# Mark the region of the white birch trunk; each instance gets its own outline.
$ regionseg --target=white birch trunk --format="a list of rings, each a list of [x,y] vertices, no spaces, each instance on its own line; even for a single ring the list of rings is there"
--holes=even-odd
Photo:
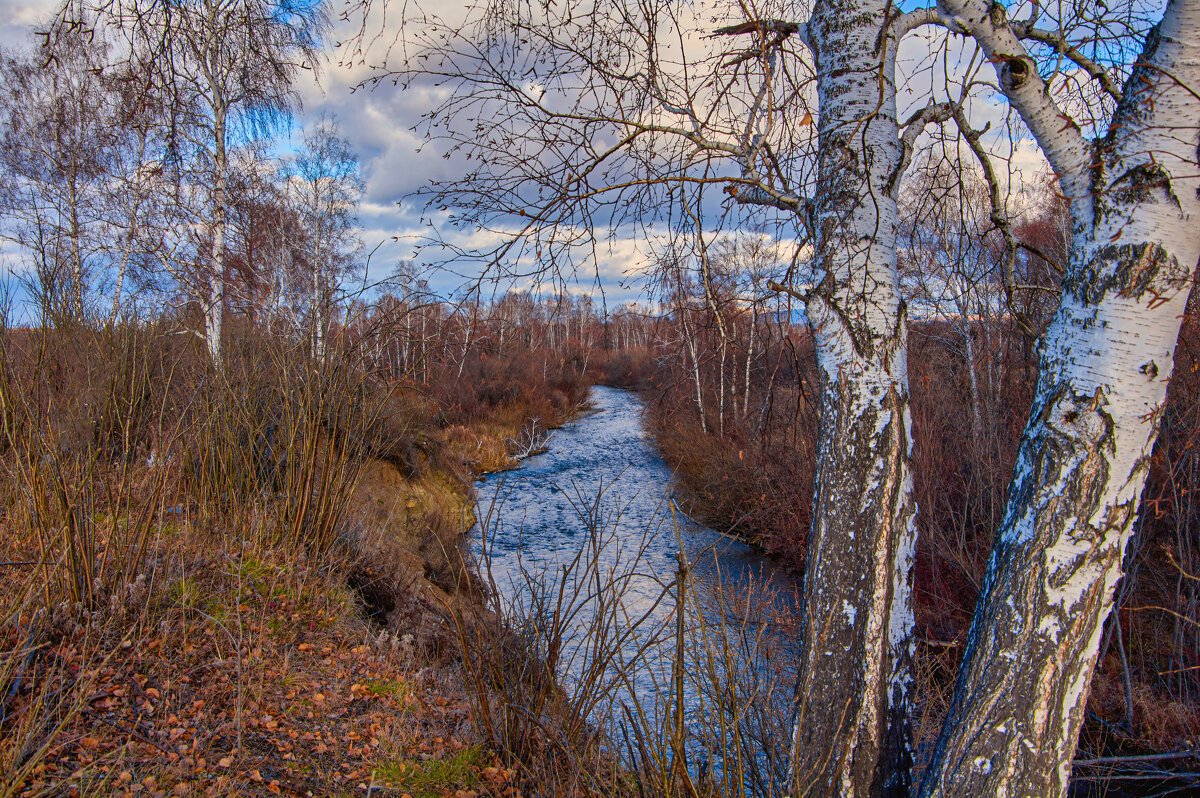
[[[470,349],[477,311],[473,308],[470,317],[464,330],[464,336],[461,355],[459,359],[455,382],[460,381],[465,367],[465,362]]]
[[[719,345],[719,367],[718,390],[718,434],[723,437],[725,426],[724,418],[725,410],[726,386],[726,341],[723,336]]]
[[[754,348],[757,325],[757,306],[753,307],[752,316],[749,333],[748,347],[745,362],[743,407],[741,415],[744,422],[748,415],[749,402],[751,393],[751,368],[755,347]]]
[[[695,400],[703,434],[708,432],[704,408],[702,388],[702,378],[697,348],[695,340],[687,320],[689,309],[685,306],[681,306],[680,315],[685,340],[692,363],[692,372],[695,391]]]
[[[225,287],[224,260],[227,193],[227,163],[224,113],[218,108],[214,120],[214,170],[212,240],[208,281],[208,295],[205,299],[205,337],[211,360],[215,367],[221,368],[223,364],[222,342],[225,298]]]
[[[1065,796],[1102,633],[1138,509],[1173,361],[1173,353],[1200,248],[1197,154],[1200,101],[1193,92],[1200,84],[1200,3],[1172,0],[1130,79],[1109,136],[1098,143],[1085,214],[1076,213],[1075,239],[1060,308],[1044,339],[1037,392],[1021,445],[1006,511],[994,545],[959,676],[955,698],[922,787],[925,796]]]
[[[815,191],[816,262],[825,272],[807,309],[823,374],[812,529],[807,551],[803,648],[792,763],[793,787],[796,795],[901,796],[908,794],[912,758],[908,722],[912,625],[911,586],[915,509],[909,468],[911,449],[907,371],[907,321],[900,296],[896,256],[897,209],[894,188],[901,160],[894,87],[895,42],[882,32],[890,5],[884,0],[820,0],[807,27],[817,69],[820,107],[818,183]]]
[[[968,372],[971,407],[972,440],[977,457],[984,455],[982,409],[982,402],[980,388],[976,368],[976,350],[971,322],[968,316],[964,314],[964,327],[963,334],[965,341],[965,364]]]
[[[84,321],[84,284],[82,232],[79,216],[79,198],[78,186],[80,166],[76,163],[79,153],[72,153],[71,172],[68,184],[68,193],[70,224],[71,260],[70,315],[78,324]]]

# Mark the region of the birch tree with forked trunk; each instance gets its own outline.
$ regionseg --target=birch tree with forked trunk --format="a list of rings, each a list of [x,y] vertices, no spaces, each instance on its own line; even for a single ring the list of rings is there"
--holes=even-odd
[[[773,288],[805,300],[824,376],[815,522],[809,541],[805,683],[798,712],[795,768],[813,790],[865,795],[889,775],[908,773],[908,660],[912,624],[910,580],[913,532],[905,320],[896,267],[896,191],[906,162],[894,94],[896,44],[908,23],[888,27],[890,6],[882,0],[819,2],[809,22],[782,21],[767,9],[747,20],[741,8],[726,9],[728,25],[714,25],[703,10],[666,2],[565,7],[494,2],[465,23],[447,23],[425,13],[407,20],[407,68],[395,76],[411,89],[435,83],[446,100],[426,114],[425,135],[466,158],[466,176],[428,189],[430,208],[452,210],[452,224],[494,231],[501,243],[490,251],[455,251],[509,275],[577,267],[576,252],[594,252],[621,227],[695,234],[703,211],[696,197],[705,186],[722,186],[728,207],[765,215],[809,262]]]
[[[989,123],[979,117],[1007,102],[1045,155],[1071,203],[1075,237],[1059,317],[1046,334],[1038,398],[973,632],[956,703],[924,785],[929,795],[1045,794],[1065,789],[1100,630],[1136,506],[1181,307],[1199,253],[1186,224],[1193,210],[1200,86],[1192,78],[1195,1],[1172,2],[1140,61],[1128,56],[1147,29],[1135,4],[1094,17],[1071,6],[1030,3],[1019,22],[987,0],[953,0],[903,13],[886,0],[816,0],[810,10],[785,3],[681,5],[666,0],[588,5],[491,1],[452,22],[418,11],[405,16],[403,67],[376,75],[439,98],[419,130],[463,165],[463,174],[424,191],[431,211],[466,229],[483,229],[499,244],[483,250],[448,249],[510,276],[575,268],[610,236],[662,232],[695,235],[716,210],[702,189],[720,185],[726,214],[755,213],[795,247],[794,268],[771,289],[804,302],[822,373],[813,520],[807,546],[803,639],[789,790],[794,795],[903,796],[913,790],[910,734],[914,525],[907,363],[907,314],[897,266],[897,192],[925,130],[944,126],[979,163],[989,189],[990,221],[1005,243],[1000,276],[1010,305],[1025,288],[1015,282],[1018,245],[1001,198],[1011,187],[995,167]],[[919,28],[947,75],[940,87],[897,70],[903,38]],[[1107,127],[1110,132],[1093,144],[1082,131]],[[897,80],[915,99],[898,108]]]

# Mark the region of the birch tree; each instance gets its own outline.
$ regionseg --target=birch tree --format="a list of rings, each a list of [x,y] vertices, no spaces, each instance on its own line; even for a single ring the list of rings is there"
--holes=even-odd
[[[128,67],[147,96],[164,105],[172,138],[168,145],[176,158],[189,158],[184,174],[192,192],[202,194],[198,222],[207,243],[202,274],[188,276],[204,318],[202,335],[214,365],[221,365],[227,279],[225,257],[232,145],[240,138],[252,138],[253,128],[294,107],[299,101],[292,84],[298,72],[318,66],[318,47],[327,24],[320,4],[267,0],[190,0],[163,4],[154,0],[68,0],[50,27],[50,40],[56,40],[71,32],[94,24],[123,38],[129,61]]]
[[[304,136],[300,150],[291,158],[287,168],[287,185],[290,196],[306,232],[304,245],[311,322],[310,327],[315,352],[323,354],[325,335],[330,321],[335,292],[341,280],[352,271],[359,246],[356,211],[363,188],[357,157],[333,120],[322,117]]]
[[[695,310],[692,306],[693,287],[690,283],[684,264],[685,258],[680,252],[669,252],[662,255],[664,262],[658,263],[655,271],[662,284],[660,291],[663,300],[671,310],[678,327],[679,344],[675,348],[684,354],[685,363],[682,370],[691,372],[696,410],[702,433],[708,434],[708,426],[704,400],[702,366],[700,355],[699,333]]]
[[[112,295],[107,324],[114,325],[128,308],[127,300],[134,295],[149,272],[159,268],[169,254],[169,242],[177,237],[168,230],[183,221],[178,207],[174,202],[171,181],[164,171],[165,139],[160,110],[129,90],[127,82],[117,81],[121,87],[120,138],[110,163],[107,191],[109,198],[107,218],[103,231],[110,252],[104,288]]]
[[[778,243],[773,239],[751,233],[724,238],[714,247],[716,260],[730,284],[732,299],[740,311],[734,315],[743,317],[741,326],[745,328],[741,374],[737,373],[736,362],[730,392],[735,395],[740,392],[742,402],[739,414],[743,421],[748,417],[751,398],[751,373],[756,356],[760,354],[759,339],[759,316],[764,297],[772,295],[767,286],[769,280],[780,278],[781,260]]]
[[[804,302],[822,372],[814,505],[805,573],[803,647],[791,768],[794,795],[905,795],[911,790],[910,691],[912,558],[914,543],[906,315],[897,269],[897,192],[925,129],[947,125],[981,164],[993,205],[990,220],[1006,243],[1002,280],[1010,302],[1022,289],[1013,278],[1017,243],[999,197],[1010,188],[997,175],[977,100],[1007,101],[1042,149],[1072,203],[1076,240],[1063,308],[1046,341],[1042,379],[1037,408],[1067,444],[1029,434],[1009,507],[1012,518],[1030,519],[1013,540],[1034,541],[1019,561],[998,554],[984,595],[964,678],[926,789],[964,796],[996,784],[1013,794],[1065,783],[1090,672],[1092,620],[1074,628],[1060,613],[1058,646],[1022,647],[1010,630],[1038,630],[1016,620],[1033,607],[1084,603],[1102,618],[1120,556],[1071,536],[1105,517],[1111,500],[1132,516],[1141,482],[1136,467],[1153,437],[1145,423],[1129,439],[1114,432],[1156,407],[1157,380],[1170,366],[1171,322],[1115,350],[1110,344],[1150,310],[1170,319],[1197,254],[1170,249],[1194,198],[1187,174],[1168,165],[1194,162],[1196,113],[1189,100],[1188,54],[1136,69],[1120,91],[1122,69],[1106,69],[1144,29],[1133,4],[1099,18],[1064,4],[1051,14],[1034,2],[1020,23],[986,0],[944,0],[936,7],[902,13],[883,0],[816,0],[808,14],[788,4],[679,5],[665,1],[573,7],[493,1],[463,23],[421,13],[408,17],[403,70],[378,74],[445,99],[426,114],[420,130],[450,157],[461,156],[464,174],[427,190],[431,212],[460,227],[489,233],[496,246],[476,251],[444,240],[451,252],[513,275],[570,269],[611,235],[703,230],[705,186],[722,186],[727,214],[762,213],[795,248],[795,267],[771,289]],[[926,24],[941,26],[931,47],[959,74],[938,90],[909,85],[918,98],[899,114],[896,54],[905,35]],[[1033,736],[1050,747],[1024,750],[986,708],[1024,706],[1032,719],[1058,699],[1071,719],[1051,741],[1044,722]],[[1109,138],[1093,147],[1081,132],[1111,117],[1115,96],[1124,98]],[[1108,587],[1063,592],[1061,577],[1077,570]],[[1175,138],[1150,130],[1170,113],[1183,120]],[[1141,378],[1119,372],[1118,353],[1136,355]],[[1087,440],[1121,453],[1119,458],[1087,456]],[[1038,605],[1034,588],[1015,596],[1015,585],[1053,585]],[[1058,493],[1036,487],[1051,472],[1062,475]],[[1164,38],[1155,33],[1147,57],[1164,58]],[[1055,676],[1049,682],[1018,670],[1025,664]],[[1106,309],[1136,296],[1140,311]],[[1162,188],[1164,173],[1184,187],[1173,195]],[[950,58],[949,41],[965,45],[964,55]]]
[[[279,161],[270,158],[264,147],[238,149],[233,155],[227,186],[229,196],[225,242],[226,306],[252,320],[264,317],[270,323],[293,329],[299,338],[306,326],[300,320],[311,292],[304,251],[307,245],[307,230],[287,193],[287,188],[279,173]]]
[[[1200,132],[1200,3],[1171,0],[1121,87],[1113,75],[1096,67],[1096,79],[1120,99],[1104,134],[1091,141],[1058,103],[1022,40],[1049,41],[1058,50],[1085,62],[1077,49],[1028,23],[1008,20],[1002,8],[971,0],[945,0],[944,7],[1000,67],[1000,84],[1046,154],[1071,205],[1073,237],[1061,303],[1043,341],[1036,394],[968,640],[952,707],[922,786],[922,795],[983,795],[1040,796],[1065,794],[1100,642],[1145,482],[1182,318],[1200,252],[1197,152]]]
[[[44,319],[53,323],[83,322],[94,284],[105,259],[102,227],[107,210],[104,198],[111,157],[118,145],[119,135],[114,129],[115,96],[102,72],[104,47],[78,35],[63,40],[54,52],[44,47],[25,57],[6,57],[0,71],[0,90],[4,124],[0,142],[0,194],[6,218],[0,234],[20,247],[32,263],[33,285]]]
[[[143,276],[160,253],[163,226],[168,224],[171,190],[162,172],[163,142],[161,118],[153,103],[129,90],[128,74],[111,62],[112,42],[75,28],[52,41],[40,40],[30,53],[7,53],[0,68],[0,112],[4,121],[0,142],[0,196],[5,218],[0,235],[16,244],[32,267],[32,285],[44,318],[54,324],[97,320],[115,323],[129,294],[128,284]],[[100,303],[106,293],[112,295],[106,320]]]
[[[701,188],[719,185],[731,210],[761,212],[805,258],[775,289],[805,300],[824,377],[816,500],[806,579],[805,671],[798,712],[795,771],[807,791],[865,795],[892,774],[906,774],[911,760],[907,733],[913,532],[905,320],[896,267],[896,190],[906,160],[894,89],[896,43],[916,20],[898,19],[885,0],[821,0],[808,20],[782,19],[792,8],[693,7],[667,2],[560,7],[497,2],[463,25],[426,14],[411,18],[404,84],[413,89],[433,82],[446,100],[427,114],[423,132],[448,151],[465,152],[467,175],[429,189],[430,209],[450,209],[450,224],[496,232],[502,243],[486,251],[450,250],[480,259],[507,274],[570,269],[619,229],[695,232],[704,209]],[[912,122],[917,129],[936,115],[928,111]]]

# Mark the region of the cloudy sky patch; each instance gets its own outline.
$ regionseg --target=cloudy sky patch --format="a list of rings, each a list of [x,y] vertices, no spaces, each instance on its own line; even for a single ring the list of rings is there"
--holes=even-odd
[[[304,103],[289,139],[280,146],[285,152],[299,143],[303,126],[323,116],[334,116],[360,161],[366,189],[359,212],[366,249],[372,252],[368,282],[384,278],[400,260],[438,261],[445,257],[424,245],[439,236],[460,250],[496,246],[503,235],[497,230],[461,230],[446,225],[447,213],[429,213],[412,193],[434,181],[455,178],[471,165],[459,152],[447,157],[441,141],[425,141],[413,131],[425,113],[447,100],[450,89],[426,78],[402,87],[385,78],[373,85],[369,81],[378,74],[369,64],[398,63],[400,52],[389,37],[379,37],[365,56],[349,60],[346,47],[332,51],[317,77],[305,72],[298,87]],[[627,230],[597,231],[593,262],[585,258],[575,291],[596,292],[598,288],[614,302],[635,298],[644,285],[643,278],[655,246],[631,225]],[[901,118],[926,101],[936,81],[944,80],[937,72],[936,54],[943,43],[936,32],[919,32],[906,38],[899,58]],[[0,44],[7,48],[29,41],[30,32],[51,13],[56,4],[47,0],[0,0]],[[1046,162],[1030,141],[1018,141],[1012,149],[1008,173],[1017,184],[1039,179]],[[979,127],[990,121],[992,145],[999,155],[1011,149],[1004,123],[1006,107],[985,100],[972,103],[971,116]],[[453,291],[462,280],[478,274],[478,266],[456,260],[451,268],[430,280],[435,290],[446,295]],[[332,38],[345,41],[355,31],[354,25],[342,22]],[[532,78],[522,89],[532,97],[540,96],[544,86]],[[438,3],[452,15],[461,15],[464,3]],[[536,265],[527,259],[513,271],[529,271]],[[714,189],[711,205],[725,199]],[[339,66],[341,60],[353,61],[349,66]]]

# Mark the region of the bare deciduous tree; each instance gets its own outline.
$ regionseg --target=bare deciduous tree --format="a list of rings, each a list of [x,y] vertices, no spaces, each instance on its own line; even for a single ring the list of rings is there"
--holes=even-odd
[[[1197,148],[1200,136],[1200,3],[1171,0],[1119,92],[1120,103],[1103,136],[1090,142],[1054,99],[1021,40],[1041,36],[982,2],[946,2],[948,8],[1000,66],[1000,83],[1047,155],[1071,204],[1073,239],[1058,312],[1044,337],[1036,395],[973,623],[951,712],[923,784],[923,795],[999,794],[1037,796],[1065,794],[1103,629],[1139,506],[1184,310],[1200,253]]]
[[[990,208],[986,187],[969,164],[937,163],[922,171],[902,195],[902,228],[908,240],[900,251],[900,264],[906,297],[921,319],[948,324],[956,340],[949,342],[962,359],[970,393],[971,438],[976,458],[986,457],[994,448],[995,422],[991,415],[999,405],[999,380],[991,373],[993,338],[1002,335],[1001,317],[1006,311],[1000,273],[1003,245],[989,218]]]
[[[734,206],[766,212],[811,257],[812,267],[776,287],[805,300],[825,375],[817,505],[809,547],[807,654],[795,768],[819,788],[864,794],[886,774],[907,772],[908,647],[912,629],[908,568],[892,569],[893,561],[910,562],[913,538],[905,326],[895,260],[895,193],[904,163],[894,92],[895,44],[910,22],[896,23],[880,38],[888,16],[885,2],[819,3],[808,23],[778,20],[788,9],[717,9],[733,25],[713,25],[705,9],[656,2],[575,7],[494,3],[464,26],[425,16],[411,19],[407,85],[434,80],[448,98],[426,116],[428,136],[466,154],[472,164],[465,178],[431,188],[431,206],[454,208],[454,222],[500,233],[501,245],[476,255],[512,274],[568,267],[581,244],[589,252],[607,232],[647,230],[656,221],[683,235],[703,232],[703,187],[716,184]]]
[[[325,333],[330,322],[335,293],[340,283],[355,267],[355,258],[360,248],[355,212],[364,187],[357,158],[333,119],[321,118],[304,136],[301,148],[291,159],[287,167],[287,187],[304,231],[304,246],[314,350],[323,353]]]
[[[271,0],[188,0],[178,3],[160,3],[153,0],[67,0],[50,27],[48,38],[52,45],[73,32],[96,26],[121,38],[129,72],[143,94],[166,110],[171,156],[187,162],[181,173],[200,200],[194,204],[207,246],[201,273],[190,277],[204,314],[204,338],[214,363],[220,365],[226,294],[226,225],[229,208],[230,150],[240,135],[244,141],[257,125],[267,124],[299,102],[292,83],[300,70],[318,66],[318,48],[327,23],[320,3],[294,3]]]
[[[104,238],[101,228],[106,210],[103,200],[110,159],[119,142],[119,134],[112,129],[116,96],[100,69],[105,55],[103,45],[90,42],[84,35],[65,38],[53,52],[44,47],[26,57],[6,57],[2,73],[4,126],[0,143],[5,237],[17,244],[31,259],[35,277],[33,284],[44,318],[56,323],[84,320],[86,301],[103,260]]]

